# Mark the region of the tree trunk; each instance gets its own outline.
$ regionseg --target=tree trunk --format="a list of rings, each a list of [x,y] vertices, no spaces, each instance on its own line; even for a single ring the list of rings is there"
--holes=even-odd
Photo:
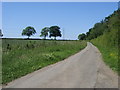
[[[53,39],[56,40],[56,37]]]
[[[44,40],[46,40],[46,36],[45,35]]]

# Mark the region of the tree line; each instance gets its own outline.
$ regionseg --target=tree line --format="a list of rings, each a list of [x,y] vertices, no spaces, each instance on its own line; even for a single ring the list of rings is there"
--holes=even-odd
[[[52,37],[54,37],[55,41],[57,36],[58,38],[58,36],[61,37],[62,35],[60,29],[60,27],[58,26],[53,26],[49,27],[44,27],[41,32],[40,37],[44,37],[45,40],[48,35],[49,35],[50,39]],[[25,36],[23,35],[28,36],[28,40],[30,36],[35,34],[36,33],[36,29],[35,31],[34,27],[29,26],[27,27],[24,29],[23,28],[22,35]]]
[[[44,27],[41,31],[40,37],[43,37],[43,39],[47,39],[46,38],[49,34],[50,39],[52,37],[54,37],[55,41],[57,36],[58,38],[58,36],[61,37],[62,35],[60,29],[60,27],[58,26],[52,26],[50,27]],[[24,29],[23,30],[21,35],[24,36],[28,36],[28,39],[31,38],[29,37],[35,34],[36,34],[36,29],[35,31],[34,27],[29,26]],[[3,35],[1,29],[0,31],[0,35],[2,38]]]
[[[78,35],[78,39],[81,40],[91,40],[96,38],[102,35],[107,32],[110,32],[113,28],[116,29],[114,28],[119,28],[120,26],[120,9],[117,10],[113,12],[115,13],[112,14],[107,17],[105,17],[105,19],[95,24],[93,28],[90,28],[88,32],[84,33]]]

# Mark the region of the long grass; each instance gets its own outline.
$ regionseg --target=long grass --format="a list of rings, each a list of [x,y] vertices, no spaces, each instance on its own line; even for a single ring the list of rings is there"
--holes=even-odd
[[[119,42],[114,41],[117,39],[119,38],[114,38],[116,39],[114,40],[113,35],[113,31],[115,33],[116,32],[116,34],[114,35],[117,35],[117,29],[115,32],[115,30],[110,31],[112,32],[106,33],[103,35],[95,39],[91,40],[94,45],[97,46],[101,53],[104,61],[112,70],[118,73],[120,72],[119,67],[119,63],[118,59],[119,61],[118,56],[119,58],[118,51],[119,51],[118,44],[117,43]],[[115,37],[117,36],[114,36]]]
[[[73,54],[74,54],[82,49],[86,46],[86,42],[85,41],[79,42],[81,41],[53,41],[35,40],[11,40],[3,39],[3,52],[2,57],[3,55],[2,64],[2,83],[4,84],[9,82],[20,77],[37,70],[42,68],[46,66],[57,62],[63,60],[69,56]]]
[[[104,61],[113,71],[118,72],[119,68],[118,67],[118,50],[115,48],[110,47],[106,47],[95,44],[97,46],[101,53]]]

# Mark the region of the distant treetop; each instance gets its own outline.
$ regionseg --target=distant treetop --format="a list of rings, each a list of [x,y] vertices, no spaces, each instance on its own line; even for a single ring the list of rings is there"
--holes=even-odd
[[[24,35],[28,36],[28,40],[30,36],[35,34],[36,32],[36,31],[33,27],[30,26],[26,27],[24,30],[23,28],[22,35]]]
[[[56,40],[56,37],[59,37],[57,36],[61,37],[62,35],[60,29],[60,27],[58,26],[51,26],[50,29],[49,33],[50,33],[49,37],[55,37]]]
[[[0,37],[2,37],[3,36],[2,31],[0,28]]]

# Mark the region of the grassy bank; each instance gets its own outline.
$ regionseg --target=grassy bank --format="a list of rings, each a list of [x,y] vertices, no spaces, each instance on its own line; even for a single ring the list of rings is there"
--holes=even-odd
[[[25,75],[29,73],[42,68],[48,65],[55,63],[64,59],[73,54],[74,54],[82,49],[86,46],[86,42],[85,41],[79,42],[81,41],[52,41],[34,40],[11,40],[3,39],[3,44],[2,42],[3,48],[3,58],[2,63],[3,67],[2,68],[3,72],[2,74],[3,78],[2,83],[6,83],[11,81],[15,79]]]
[[[103,35],[95,39],[91,40],[94,45],[97,46],[101,53],[104,61],[111,69],[118,73],[119,72],[119,68],[117,67],[119,67],[118,60],[118,50],[119,52],[118,44],[116,43],[119,43],[114,40],[109,40],[111,39],[115,39],[112,37],[117,37],[115,36],[113,36],[113,31],[115,33],[116,32],[116,34],[114,35],[117,35],[117,29],[115,32],[114,30],[110,31],[112,32],[106,33]]]
[[[107,47],[101,46],[97,44],[93,43],[96,47],[97,46],[101,53],[104,61],[110,68],[116,72],[118,72],[118,49],[110,47]]]
[[[90,32],[87,32],[88,37],[86,38],[90,40],[91,40],[91,41],[94,45],[98,47],[102,54],[104,61],[109,67],[115,71],[120,75],[120,59],[119,61],[120,57],[119,55],[120,47],[120,36],[119,38],[120,30],[120,9],[119,9],[115,11],[114,10],[113,14],[110,15],[100,22],[95,24],[93,28],[88,31]]]

